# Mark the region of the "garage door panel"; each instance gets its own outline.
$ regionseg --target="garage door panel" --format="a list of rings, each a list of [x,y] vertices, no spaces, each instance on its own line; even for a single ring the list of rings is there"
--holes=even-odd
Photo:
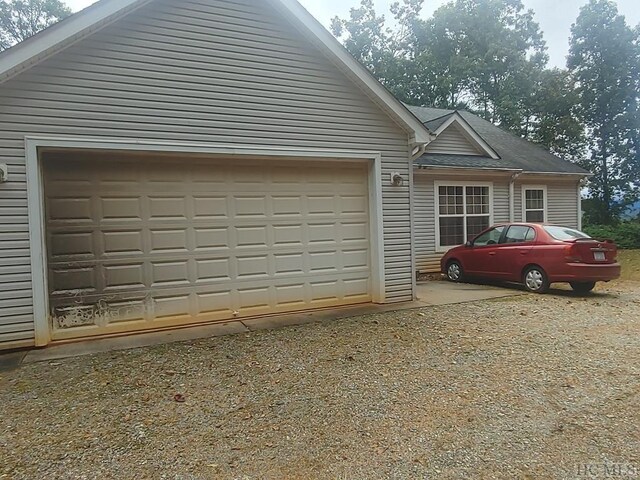
[[[229,227],[223,226],[210,228],[210,227],[194,228],[195,238],[195,251],[197,252],[202,250],[221,249],[228,249]]]
[[[155,229],[153,228],[149,230],[150,236],[150,252],[153,253],[180,252],[187,253],[190,251],[187,230],[183,229]]]
[[[228,200],[226,196],[213,195],[209,196],[205,195],[194,196],[193,195],[194,215],[194,219],[200,219],[204,220],[211,219],[217,219],[228,220],[228,209],[227,202]]]
[[[96,274],[97,267],[93,266],[81,267],[63,267],[63,266],[56,268],[55,266],[49,269],[49,277],[54,287],[51,292],[55,295],[75,295],[79,294],[84,295],[98,291],[97,275]]]
[[[84,220],[90,222],[92,221],[92,208],[91,197],[77,198],[71,198],[59,197],[51,199],[49,203],[48,216],[49,220],[66,221],[79,221]]]
[[[143,230],[106,230],[101,232],[102,236],[103,255],[106,257],[113,256],[118,256],[123,254],[136,255],[144,254],[143,245]],[[99,249],[96,247],[96,255],[100,254]]]
[[[232,277],[231,264],[230,258],[226,257],[224,258],[219,258],[199,259],[195,260],[196,268],[196,283],[217,282],[223,281],[225,282],[230,281]]]
[[[230,307],[230,293],[226,290],[221,291],[208,292],[200,293],[196,293],[197,309],[196,315],[218,314],[227,317],[232,316],[233,311]]]
[[[141,198],[136,196],[118,197],[101,197],[99,200],[99,204],[101,208],[101,217],[99,217],[99,221],[109,220],[114,222],[121,221],[129,222],[142,220],[141,202]]]
[[[161,162],[130,158],[106,163],[79,158],[52,163],[44,162],[50,295],[54,339],[154,328],[371,301],[367,171],[365,165],[336,168],[336,164],[240,162],[210,160]]]
[[[144,264],[140,263],[137,264],[128,263],[120,265],[102,265],[104,282],[104,289],[106,292],[135,288],[141,289],[145,288],[144,277],[145,279],[144,268]]]
[[[92,231],[84,231],[82,232],[64,232],[54,233],[50,235],[51,255],[53,259],[58,259],[58,257],[86,255],[95,256],[93,233]]]
[[[305,271],[304,264],[305,266],[303,253],[294,253],[274,253],[274,276],[282,275],[286,275],[288,276],[293,274],[304,275]]]

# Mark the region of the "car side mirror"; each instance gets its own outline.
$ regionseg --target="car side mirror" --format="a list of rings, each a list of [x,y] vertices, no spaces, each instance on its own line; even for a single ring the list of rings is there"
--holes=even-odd
[[[471,241],[467,241],[465,244],[465,247],[473,247],[473,243]]]

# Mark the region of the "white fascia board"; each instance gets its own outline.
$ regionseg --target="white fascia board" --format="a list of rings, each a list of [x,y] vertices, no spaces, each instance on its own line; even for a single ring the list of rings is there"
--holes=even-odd
[[[438,128],[435,133],[438,135],[454,123],[456,123],[464,132],[470,141],[471,141],[479,148],[489,156],[494,159],[499,159],[500,157],[486,141],[480,137],[464,118],[460,114],[459,112],[455,111],[453,115]]]
[[[269,0],[277,7],[281,5],[302,28],[303,32],[307,32],[312,39],[317,39],[316,45],[322,48],[340,66],[352,74],[351,79],[356,81],[364,91],[398,123],[412,134],[410,143],[417,144],[426,144],[432,141],[434,136],[427,127],[382,85],[375,78],[366,68],[355,59],[325,27],[321,24],[296,0]]]
[[[111,20],[119,17],[119,15],[130,11],[150,2],[152,0],[103,0],[77,13],[7,50],[0,55],[0,82],[4,81],[19,72],[34,65],[65,48],[74,42],[103,27]]]

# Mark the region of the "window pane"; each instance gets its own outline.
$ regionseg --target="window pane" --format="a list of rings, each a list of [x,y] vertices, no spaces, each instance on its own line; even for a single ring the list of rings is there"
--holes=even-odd
[[[454,246],[464,244],[464,221],[463,217],[444,217],[439,219],[440,241],[440,246]]]
[[[494,244],[498,243],[504,229],[503,225],[498,227],[494,228],[475,238],[474,243],[475,246],[481,246]]]
[[[467,240],[471,240],[484,230],[489,227],[489,216],[482,216],[480,217],[469,217],[466,219],[467,225]]]
[[[465,194],[466,192],[467,214],[471,214],[480,215],[489,213],[489,187],[466,187]]]
[[[530,188],[525,191],[525,208],[535,210],[544,210],[544,191],[540,189],[531,190]]]
[[[439,197],[439,213],[443,215],[455,215],[463,213],[463,188],[455,186],[440,186],[438,191]]]
[[[530,210],[526,212],[526,221],[532,223],[540,223],[544,222],[544,211],[542,210]]]
[[[532,240],[535,235],[530,227],[516,225],[509,228],[505,237],[505,243],[519,243]]]

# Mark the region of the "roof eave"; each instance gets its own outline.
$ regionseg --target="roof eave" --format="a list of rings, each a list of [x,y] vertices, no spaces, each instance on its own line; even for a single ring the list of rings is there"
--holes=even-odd
[[[153,0],[103,0],[87,8],[50,27],[28,39],[8,49],[0,54],[0,82],[3,82],[60,51],[76,41],[102,28],[123,15],[144,5]]]

